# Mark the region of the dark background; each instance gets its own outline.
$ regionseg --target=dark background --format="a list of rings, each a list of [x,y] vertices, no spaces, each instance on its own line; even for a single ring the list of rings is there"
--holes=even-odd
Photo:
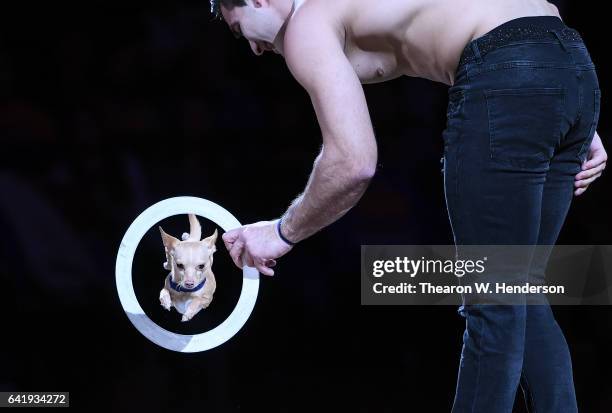
[[[447,87],[424,80],[405,78],[365,87],[379,145],[379,169],[365,197],[344,218],[306,241],[280,260],[274,278],[262,277],[257,305],[244,328],[225,345],[204,353],[179,354],[154,346],[133,327],[120,306],[115,286],[114,264],[120,240],[135,217],[150,205],[172,196],[191,195],[217,201],[244,223],[277,218],[304,186],[321,143],[317,123],[307,95],[291,77],[280,56],[254,57],[245,41],[236,42],[223,22],[211,22],[207,1],[83,2],[68,9],[53,2],[27,3],[0,13],[0,254],[2,282],[2,317],[0,391],[70,391],[72,407],[106,411],[130,408],[152,411],[195,409],[211,412],[256,411],[287,412],[336,408],[367,412],[448,412],[452,403],[464,321],[453,307],[363,307],[359,299],[360,244],[453,244],[445,207],[440,169]],[[572,350],[577,397],[582,412],[612,412],[612,309],[608,307],[553,308]],[[241,272],[231,265],[220,239],[214,265],[219,288],[212,306],[189,327],[181,326],[177,312],[163,313],[157,297],[165,276],[161,238],[152,230],[139,247],[134,266],[134,283],[142,306],[155,321],[176,331],[208,329],[222,321],[233,307],[239,293]],[[567,24],[581,32],[597,67],[603,96],[599,132],[610,152],[607,92],[610,88],[609,29],[604,2],[556,1]],[[609,185],[606,174],[573,204],[558,244],[612,244]],[[176,217],[164,224],[175,237],[187,229],[187,217]],[[213,223],[203,222],[205,236],[213,231]]]

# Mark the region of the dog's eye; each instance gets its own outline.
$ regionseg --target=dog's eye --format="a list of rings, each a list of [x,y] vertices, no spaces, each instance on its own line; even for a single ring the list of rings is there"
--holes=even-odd
[[[203,270],[205,266],[204,264],[201,264],[197,266],[198,270]]]
[[[177,267],[182,270],[184,269],[184,265],[180,263],[176,265],[178,266]]]

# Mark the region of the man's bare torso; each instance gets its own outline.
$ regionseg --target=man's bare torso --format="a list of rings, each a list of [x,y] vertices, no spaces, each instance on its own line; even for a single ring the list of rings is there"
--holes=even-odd
[[[300,7],[306,6],[312,12],[326,13],[327,21],[333,21],[343,39],[345,53],[362,83],[372,83],[384,81],[404,75],[423,78],[452,85],[460,56],[466,44],[504,23],[516,18],[530,16],[559,16],[557,8],[545,0],[381,0],[374,2],[367,0],[304,0]]]

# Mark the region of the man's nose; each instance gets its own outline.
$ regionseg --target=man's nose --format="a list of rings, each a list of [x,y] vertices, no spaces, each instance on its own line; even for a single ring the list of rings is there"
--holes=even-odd
[[[252,41],[249,41],[251,48],[254,54],[256,54],[257,56],[261,56],[259,55],[263,54],[263,50],[258,46],[256,42]]]

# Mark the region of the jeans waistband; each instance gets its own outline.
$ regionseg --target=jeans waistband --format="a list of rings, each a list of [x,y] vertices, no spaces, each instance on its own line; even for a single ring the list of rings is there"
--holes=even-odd
[[[582,40],[579,33],[575,30],[566,26],[564,22],[556,16],[533,16],[529,17],[523,17],[511,20],[499,26],[482,36],[468,43],[464,49],[458,65],[458,69],[464,65],[473,62],[478,58],[495,49],[513,42],[528,40],[560,39],[570,42],[581,42]]]

